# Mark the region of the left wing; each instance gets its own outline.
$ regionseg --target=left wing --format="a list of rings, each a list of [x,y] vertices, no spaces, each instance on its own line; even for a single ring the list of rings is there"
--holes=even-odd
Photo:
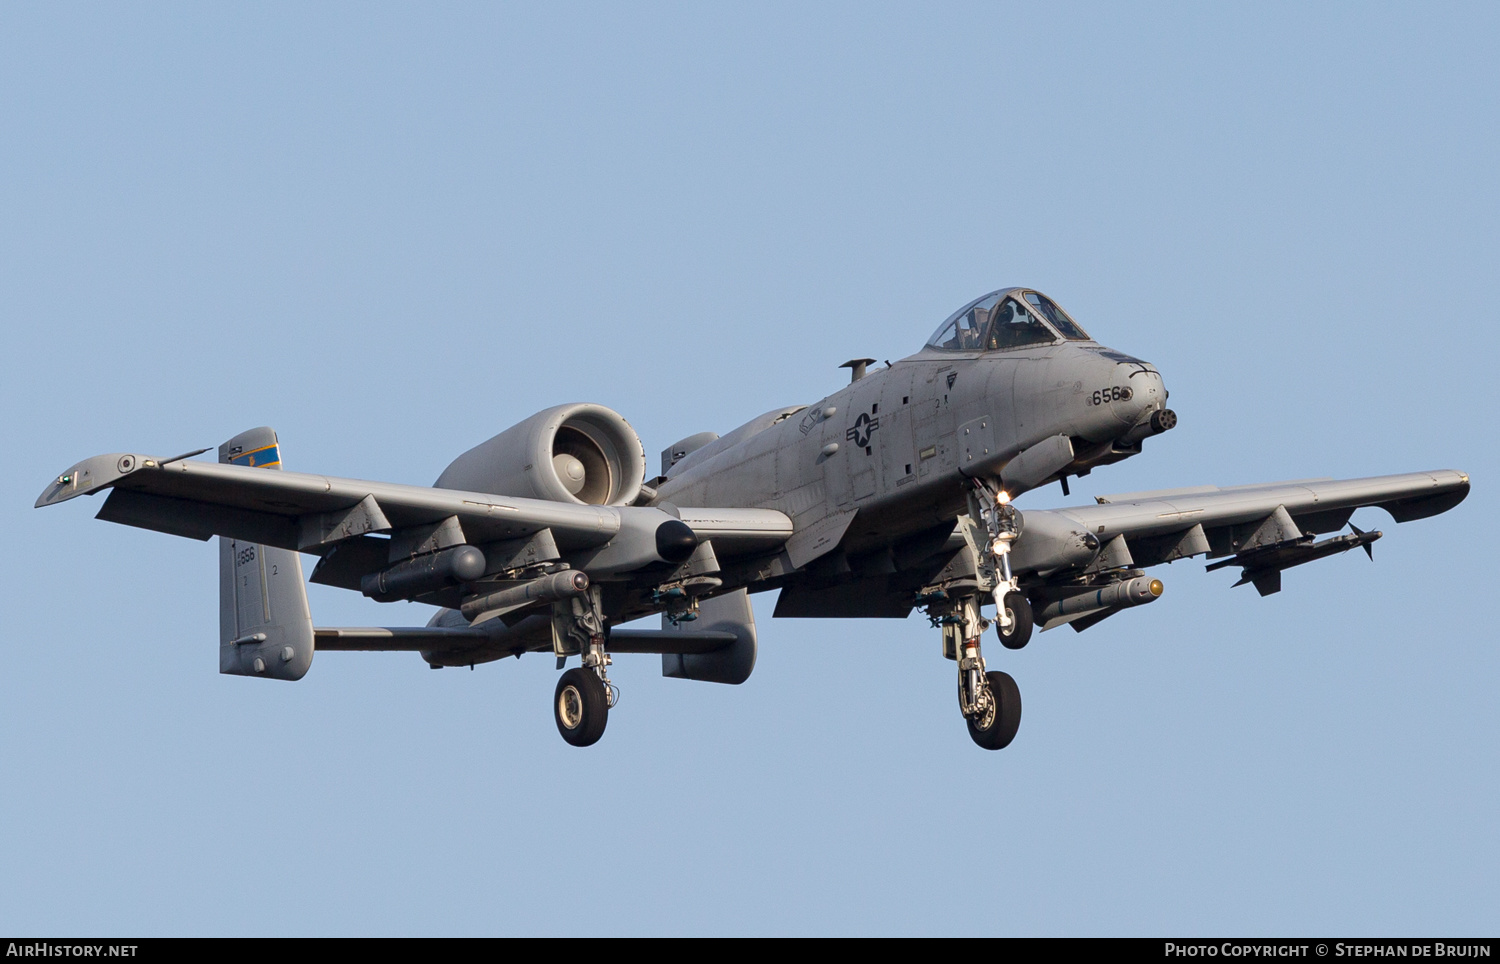
[[[1023,511],[1023,528],[1013,550],[1012,567],[1031,576],[1043,603],[1037,619],[1049,627],[1073,620],[1079,630],[1126,606],[1148,602],[1160,593],[1160,582],[1140,578],[1139,568],[1199,555],[1222,559],[1208,569],[1237,566],[1242,570],[1238,585],[1252,583],[1263,596],[1280,590],[1282,570],[1357,547],[1368,548],[1382,533],[1361,531],[1349,523],[1354,510],[1363,507],[1383,507],[1400,523],[1442,513],[1463,501],[1470,489],[1469,475],[1452,469],[1350,480],[1313,479],[1232,487],[1206,486],[1098,497],[1096,506]],[[1318,541],[1316,535],[1338,531],[1348,524],[1353,532]]]

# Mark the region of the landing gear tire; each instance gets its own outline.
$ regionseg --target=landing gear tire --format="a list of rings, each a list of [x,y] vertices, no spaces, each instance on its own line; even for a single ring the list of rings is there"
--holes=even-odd
[[[1001,750],[1011,743],[1019,728],[1022,708],[1019,690],[1014,680],[1009,674],[998,671],[986,672],[987,681],[994,700],[991,711],[978,719],[971,718],[967,720],[970,736],[977,745],[988,750]]]
[[[605,686],[597,674],[590,669],[575,667],[563,673],[556,687],[554,698],[554,712],[558,730],[565,741],[574,746],[590,746],[602,737],[607,723],[609,702]]]
[[[1033,610],[1025,595],[1019,592],[1009,592],[1004,597],[1004,606],[1011,616],[1010,629],[1002,628],[1000,620],[996,619],[996,631],[1002,645],[1009,649],[1018,650],[1028,644],[1033,631]]]

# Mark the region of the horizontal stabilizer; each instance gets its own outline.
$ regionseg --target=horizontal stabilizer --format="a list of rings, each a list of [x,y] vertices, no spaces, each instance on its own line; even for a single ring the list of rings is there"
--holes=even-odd
[[[334,627],[330,628],[315,628],[313,632],[316,651],[424,651],[457,649],[485,644],[490,641],[490,634],[478,629],[433,627]]]
[[[632,653],[666,655],[696,655],[720,651],[734,645],[739,638],[734,632],[716,631],[614,630],[609,635],[608,648],[611,653]]]

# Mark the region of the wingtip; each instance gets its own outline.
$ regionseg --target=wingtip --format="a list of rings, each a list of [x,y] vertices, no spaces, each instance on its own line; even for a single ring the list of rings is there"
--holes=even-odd
[[[81,495],[92,494],[114,484],[124,477],[142,468],[153,468],[158,463],[152,458],[131,453],[110,453],[89,458],[74,465],[54,479],[35,501],[34,508],[39,508],[64,502]]]
[[[82,494],[76,487],[76,467],[61,474],[48,485],[38,497],[34,504],[34,508],[39,508],[63,502]]]

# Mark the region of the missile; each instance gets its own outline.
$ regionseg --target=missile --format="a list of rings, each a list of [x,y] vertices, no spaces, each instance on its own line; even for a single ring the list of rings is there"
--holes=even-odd
[[[551,602],[579,595],[587,590],[590,584],[587,574],[576,569],[551,574],[465,601],[461,606],[461,613],[472,622],[481,615],[498,615],[505,611],[516,609],[534,602]]]
[[[1287,542],[1247,551],[1206,566],[1206,570],[1211,571],[1234,565],[1242,566],[1242,576],[1235,586],[1253,582],[1264,596],[1280,589],[1279,574],[1282,570],[1361,547],[1373,561],[1372,543],[1383,536],[1380,530],[1363,531],[1350,523],[1351,533],[1340,535],[1318,542]]]
[[[1146,576],[1140,576],[1099,587],[1090,587],[1084,591],[1050,602],[1038,610],[1035,616],[1036,623],[1043,625],[1060,617],[1075,616],[1104,609],[1121,609],[1145,604],[1154,601],[1161,596],[1165,586],[1160,580]]]

